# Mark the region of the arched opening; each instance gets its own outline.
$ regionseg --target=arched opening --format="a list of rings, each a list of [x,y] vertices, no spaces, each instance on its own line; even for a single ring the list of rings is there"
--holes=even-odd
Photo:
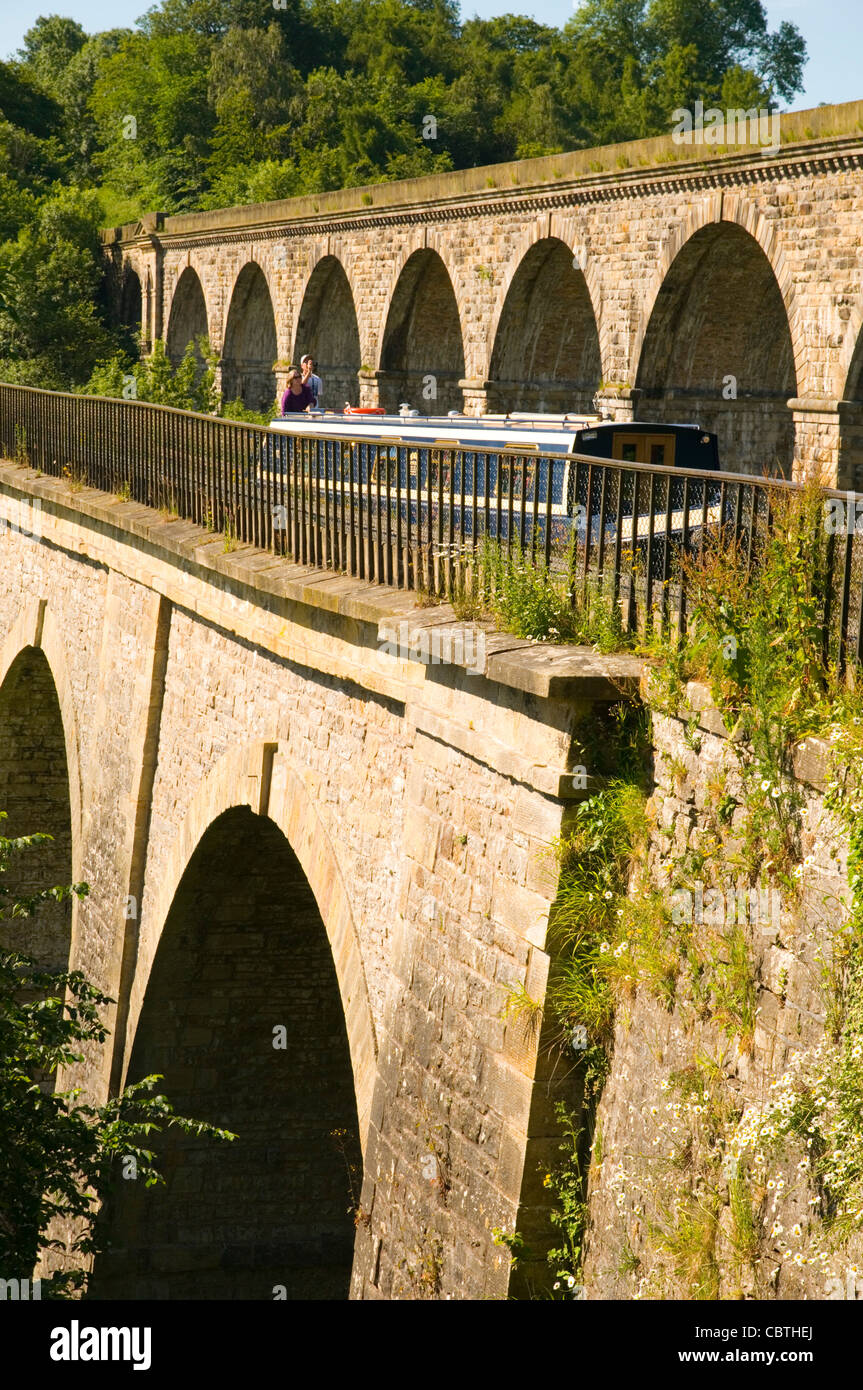
[[[556,237],[538,241],[523,257],[507,292],[496,333],[490,368],[489,408],[493,410],[589,411],[601,380],[600,343],[592,304],[583,272],[574,266],[572,250]]]
[[[348,1295],[355,1229],[351,1208],[359,1201],[360,1148],[352,1070],[343,1011],[329,943],[311,888],[287,840],[271,820],[238,806],[221,814],[204,834],[182,878],[160,939],[137,1029],[129,1069],[130,1082],[154,1072],[164,1075],[162,1086],[178,1113],[227,1127],[239,1136],[231,1145],[172,1132],[157,1141],[166,1187],[144,1190],[135,1182],[122,1182],[107,1214],[112,1246],[97,1262],[89,1293],[96,1298],[271,1299],[280,1285],[289,1299],[338,1299]]]
[[[782,295],[769,260],[755,239],[735,223],[721,222],[704,227],[689,239],[673,262],[655,302],[642,347],[636,385],[643,393],[638,407],[641,419],[697,424],[718,434],[721,467],[727,470],[754,474],[782,472],[791,477],[794,445],[793,419],[786,402],[798,394],[790,329]]]
[[[276,392],[276,380],[274,366],[277,356],[276,326],[272,302],[265,276],[257,264],[250,262],[242,270],[235,285],[229,309],[222,358],[222,394],[225,401],[240,400],[250,409],[266,412],[272,408]]]
[[[839,453],[836,486],[863,492],[863,329],[858,336],[840,407]]]
[[[463,393],[458,383],[465,375],[464,349],[457,302],[450,278],[443,261],[436,252],[427,249],[414,252],[406,263],[399,277],[388,313],[381,357],[380,404],[392,412],[404,400],[424,413],[439,414],[463,408]]]
[[[183,272],[177,285],[172,299],[165,350],[174,366],[179,364],[189,343],[199,336],[209,334],[206,304],[201,283],[194,269],[187,267]]]
[[[359,332],[353,296],[347,276],[340,262],[333,256],[326,256],[317,264],[308,283],[298,321],[293,361],[298,364],[305,353],[310,353],[317,363],[323,386],[322,404],[331,409],[341,409],[345,402],[355,405],[359,404],[358,373],[361,363]]]
[[[120,319],[127,338],[137,348],[142,332],[142,323],[143,298],[140,278],[132,268],[127,266],[124,274],[120,302]]]
[[[44,832],[52,837],[51,841],[27,849],[14,856],[3,883],[17,896],[72,882],[72,825],[69,780],[63,722],[53,675],[41,648],[26,647],[13,662],[0,689],[0,808],[9,817],[0,823],[0,834],[9,839]],[[17,918],[0,922],[0,939],[5,947],[31,955],[44,968],[61,971],[68,969],[71,943],[72,905],[70,901],[45,903],[33,917]]]

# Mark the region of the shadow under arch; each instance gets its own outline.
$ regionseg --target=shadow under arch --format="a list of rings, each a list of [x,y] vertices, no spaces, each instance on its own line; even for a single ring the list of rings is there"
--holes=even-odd
[[[422,412],[436,415],[463,408],[463,392],[458,382],[465,377],[464,341],[457,299],[449,271],[438,252],[430,248],[413,250],[401,269],[389,302],[380,355],[380,404],[391,412],[397,411],[400,402],[406,401]]]
[[[153,1072],[164,1076],[164,1090],[178,1113],[230,1129],[238,1136],[232,1144],[171,1130],[153,1141],[166,1186],[146,1191],[138,1181],[120,1181],[104,1213],[112,1248],[97,1259],[89,1292],[93,1298],[220,1299],[272,1299],[278,1289],[289,1299],[348,1297],[361,1179],[361,1155],[353,1075],[344,1014],[330,945],[312,889],[295,853],[274,821],[241,804],[218,814],[202,836],[182,876],[160,937],[137,1025],[127,1077],[134,1082]]]
[[[791,475],[794,447],[794,423],[787,401],[797,396],[797,375],[791,326],[783,292],[771,261],[757,237],[734,220],[715,220],[698,227],[676,250],[655,298],[641,343],[635,385],[640,392],[639,413],[641,419],[697,424],[718,434],[722,469],[754,474],[766,472]]]
[[[137,348],[143,333],[143,291],[140,277],[131,265],[126,264],[123,274],[119,307],[120,325],[131,347]]]
[[[572,250],[560,238],[548,237],[537,240],[523,256],[510,281],[498,319],[490,365],[489,409],[493,410],[590,411],[602,376],[599,336],[591,297],[583,271],[574,267]]]
[[[863,300],[852,313],[847,332],[847,344],[840,367],[837,395],[839,402],[839,440],[836,486],[858,492],[863,491]]]
[[[181,361],[188,344],[201,335],[209,335],[208,318],[205,297],[199,276],[193,267],[186,266],[176,286],[171,302],[166,340],[166,352],[173,365],[177,366]]]
[[[0,651],[0,807],[9,818],[0,823],[0,833],[9,838],[45,832],[52,840],[16,854],[4,879],[15,895],[73,882],[80,860],[80,800],[77,731],[70,724],[71,696],[59,634],[44,600],[28,604]],[[0,938],[5,946],[31,954],[42,967],[57,971],[68,970],[73,953],[73,927],[76,899],[42,905],[35,917],[7,920],[0,927]]]
[[[355,303],[349,280],[341,261],[335,255],[325,255],[317,262],[306,285],[297,324],[293,361],[298,366],[303,355],[311,352],[323,383],[323,403],[327,408],[340,410],[346,401],[355,406],[359,401],[358,373],[361,365],[361,349]]]
[[[241,270],[234,285],[227,317],[221,363],[221,388],[224,401],[241,400],[249,409],[265,411],[272,409],[276,393],[275,363],[278,355],[276,326],[272,298],[265,274],[257,262],[249,261]]]

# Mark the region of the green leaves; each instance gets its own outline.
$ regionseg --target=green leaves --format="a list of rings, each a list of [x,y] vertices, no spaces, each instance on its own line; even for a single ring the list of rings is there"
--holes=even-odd
[[[46,1233],[58,1217],[73,1224],[72,1254],[89,1255],[101,1249],[102,1235],[95,1216],[117,1177],[119,1160],[133,1159],[147,1188],[163,1181],[150,1140],[172,1125],[194,1135],[230,1141],[231,1132],[177,1115],[164,1094],[152,1094],[162,1077],[153,1075],[126,1087],[122,1094],[99,1107],[81,1102],[79,1089],[53,1090],[58,1070],[83,1061],[84,1050],[103,1044],[109,1035],[102,1016],[111,999],[78,972],[41,970],[30,957],[0,948],[0,1266],[6,1278],[30,1278],[41,1251],[63,1244]],[[15,840],[0,837],[0,920],[37,913],[41,902],[86,896],[86,885],[52,886],[21,899],[11,894],[2,877],[19,851],[50,839],[46,835],[33,835]],[[49,1297],[69,1297],[86,1283],[83,1271],[75,1270],[43,1279],[43,1292]]]

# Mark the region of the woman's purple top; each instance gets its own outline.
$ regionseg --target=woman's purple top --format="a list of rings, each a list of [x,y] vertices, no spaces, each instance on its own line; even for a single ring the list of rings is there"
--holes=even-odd
[[[281,413],[284,415],[288,413],[301,412],[314,402],[314,394],[308,385],[303,385],[300,392],[296,394],[292,393],[290,387],[286,388],[281,401]]]

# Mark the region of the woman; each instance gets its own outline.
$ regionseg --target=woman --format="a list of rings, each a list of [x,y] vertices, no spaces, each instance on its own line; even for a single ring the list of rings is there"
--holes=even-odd
[[[292,365],[289,369],[287,386],[281,400],[281,414],[302,412],[308,409],[314,401],[314,396],[310,387],[302,382],[300,373],[296,367]]]
[[[309,353],[301,359],[302,383],[308,385],[312,392],[314,398],[313,402],[315,409],[320,408],[320,403],[322,392],[322,382],[320,377],[316,375],[317,365]]]

